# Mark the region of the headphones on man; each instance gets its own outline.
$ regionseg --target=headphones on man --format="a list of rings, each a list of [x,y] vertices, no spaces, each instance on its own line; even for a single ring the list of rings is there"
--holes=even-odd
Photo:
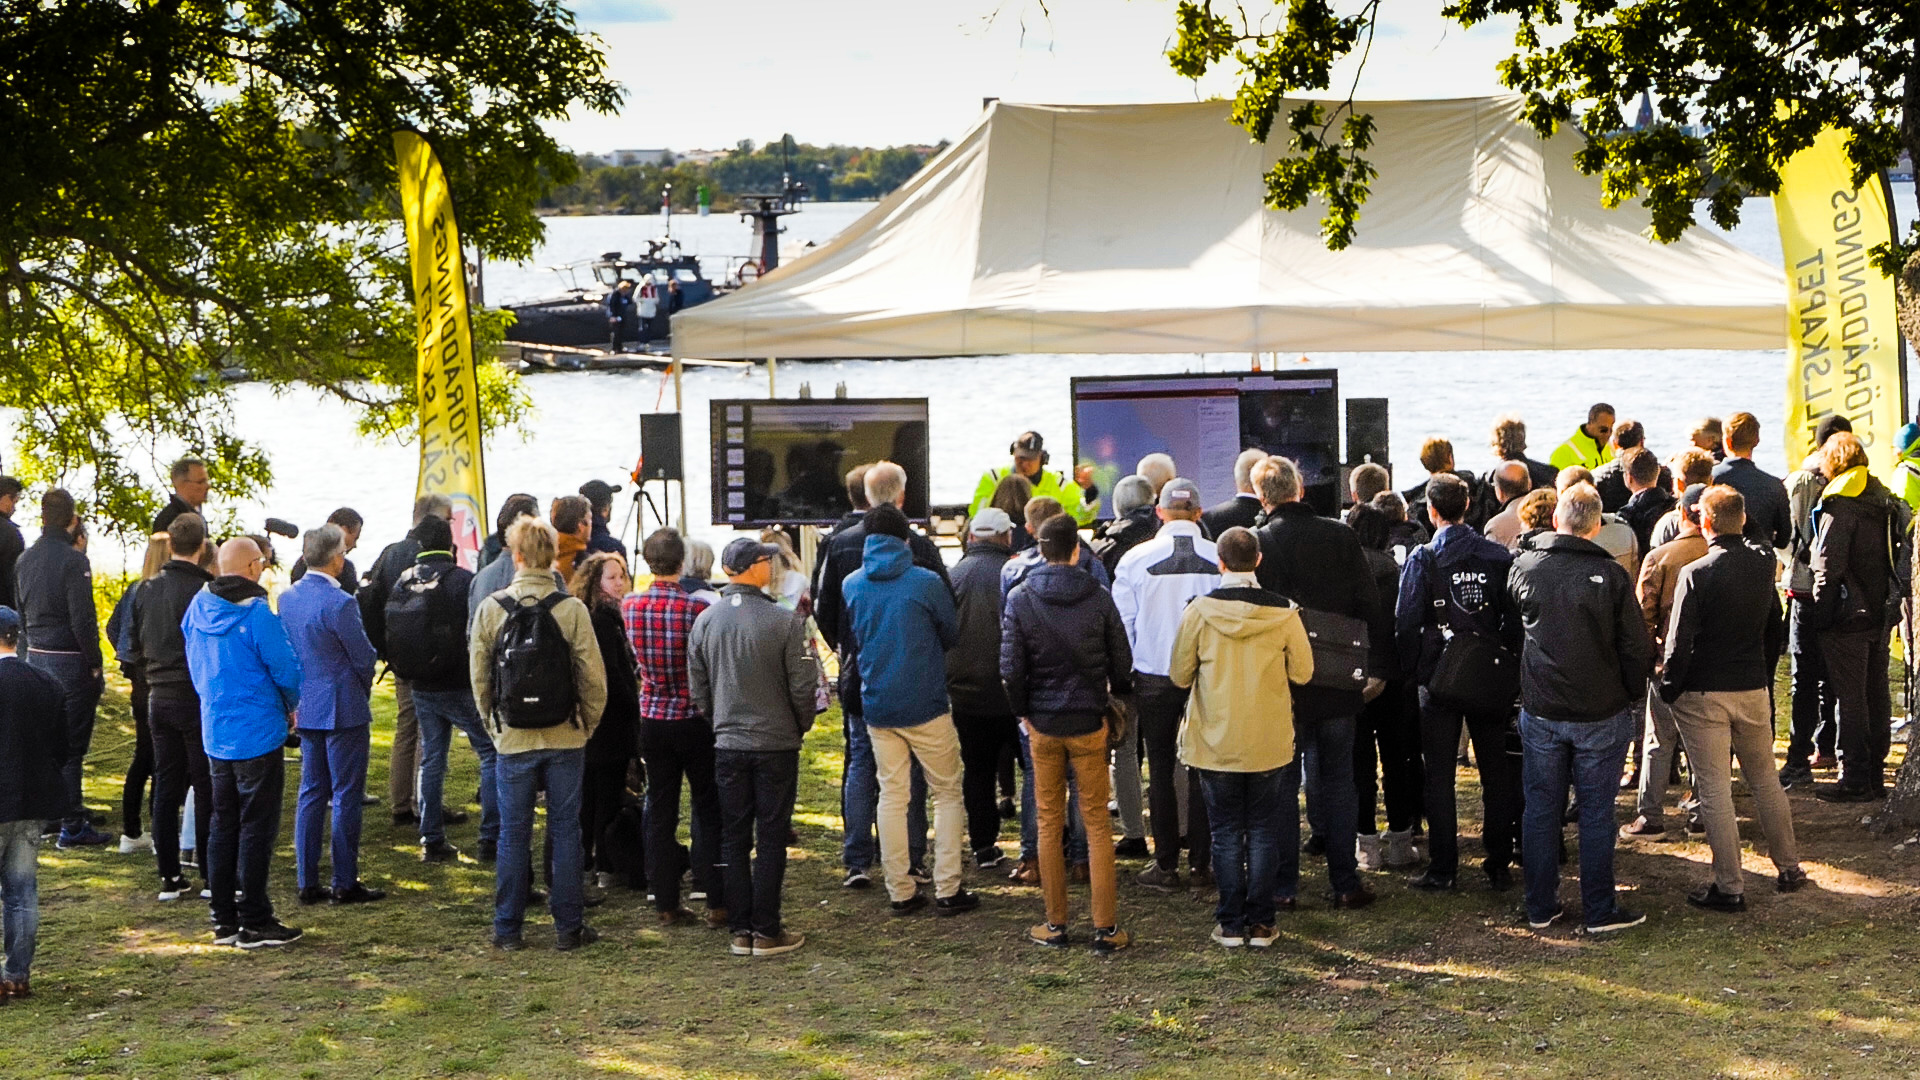
[[[1036,432],[1029,431],[1024,433],[1011,443],[1008,451],[1010,455],[1015,455],[1038,452],[1041,465],[1043,469],[1050,461],[1050,455],[1044,448],[1044,441],[1042,436]]]

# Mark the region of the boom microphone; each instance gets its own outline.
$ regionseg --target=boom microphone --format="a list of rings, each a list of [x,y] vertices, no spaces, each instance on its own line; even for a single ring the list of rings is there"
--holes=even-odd
[[[285,520],[273,517],[268,517],[265,522],[265,530],[270,534],[276,535],[291,539],[297,539],[299,535],[299,530],[297,526]]]

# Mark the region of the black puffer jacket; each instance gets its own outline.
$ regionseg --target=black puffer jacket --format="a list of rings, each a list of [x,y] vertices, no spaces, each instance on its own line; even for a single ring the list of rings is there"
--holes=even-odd
[[[1341,521],[1319,517],[1309,505],[1295,501],[1272,509],[1256,533],[1263,556],[1254,574],[1262,587],[1286,597],[1304,608],[1362,619],[1375,639],[1391,635],[1391,611],[1383,602],[1356,533]],[[1312,720],[1357,716],[1362,704],[1360,692],[1312,686],[1298,686],[1293,691],[1295,714]]]
[[[1150,506],[1138,508],[1103,525],[1097,533],[1092,543],[1092,550],[1108,571],[1110,579],[1122,557],[1129,551],[1157,535],[1160,523],[1154,509]]]
[[[1507,585],[1523,629],[1521,700],[1525,711],[1561,723],[1607,720],[1643,698],[1653,653],[1630,576],[1602,547],[1586,539],[1557,533],[1539,537],[1534,548],[1517,556]]]
[[[946,652],[946,677],[950,701],[956,714],[979,716],[1013,716],[1000,675],[1001,619],[1000,572],[1012,554],[1008,548],[990,542],[969,542],[963,558],[953,567],[952,574],[959,628],[956,644]]]
[[[1861,631],[1889,625],[1897,611],[1889,544],[1890,529],[1904,529],[1905,508],[1878,479],[1860,469],[1845,473],[1828,487],[1815,512],[1817,531],[1812,554],[1814,617],[1818,626],[1841,631]]]
[[[1109,594],[1090,575],[1071,565],[1047,564],[1036,569],[1009,595],[1002,630],[1000,670],[1014,715],[1027,716],[1035,730],[1057,738],[1083,735],[1098,730],[1111,691],[1124,694],[1132,691],[1132,655],[1122,620]]]

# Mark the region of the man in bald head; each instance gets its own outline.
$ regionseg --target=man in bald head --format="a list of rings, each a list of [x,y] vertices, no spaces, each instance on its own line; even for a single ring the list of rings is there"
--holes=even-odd
[[[1509,547],[1524,528],[1516,513],[1518,500],[1532,489],[1531,473],[1525,461],[1507,461],[1493,471],[1494,492],[1502,509],[1487,522],[1483,532],[1488,539]]]
[[[200,701],[202,730],[211,779],[213,806],[207,860],[215,943],[250,949],[289,944],[302,933],[279,923],[267,892],[269,858],[277,840],[284,783],[283,746],[299,701],[303,671],[286,632],[258,582],[267,562],[262,550],[245,537],[229,540],[218,549],[218,576],[193,598],[183,623],[189,673]]]

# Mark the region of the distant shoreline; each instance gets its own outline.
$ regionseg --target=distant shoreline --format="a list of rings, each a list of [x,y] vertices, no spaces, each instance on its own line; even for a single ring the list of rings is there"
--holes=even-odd
[[[542,208],[536,211],[537,216],[544,218],[559,217],[621,216],[638,217],[656,217],[661,216],[657,211],[642,213],[629,208],[608,207],[604,208],[567,207],[563,208]],[[823,200],[807,199],[800,205],[872,205],[881,200],[875,199],[847,200],[830,199]],[[698,210],[693,207],[675,207],[672,212],[677,216],[697,216]],[[729,215],[740,212],[737,208],[714,206],[710,210],[711,214]]]

